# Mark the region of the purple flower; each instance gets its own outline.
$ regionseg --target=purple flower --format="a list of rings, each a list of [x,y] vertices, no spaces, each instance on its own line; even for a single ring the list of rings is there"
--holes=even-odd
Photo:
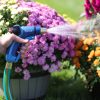
[[[23,68],[27,68],[28,64],[27,63],[23,63],[22,66]]]
[[[72,50],[70,52],[70,57],[74,57],[75,56],[75,52],[76,51]]]
[[[49,68],[49,70],[47,70],[51,73],[55,71],[54,70],[53,68]]]
[[[50,58],[52,58],[50,57],[54,54],[53,53],[49,51],[49,53],[47,50],[46,55],[49,59]]]
[[[52,72],[57,71],[58,68],[57,65],[53,64],[52,63],[50,68],[49,69],[50,74]]]
[[[49,65],[47,64],[45,66],[44,64],[42,68],[44,69],[42,70],[46,70],[45,71],[49,69]]]
[[[59,67],[55,64],[51,64],[51,69],[52,67],[55,72],[58,68]]]
[[[24,74],[23,80],[24,79],[25,80],[29,80],[30,76],[31,78],[30,74]]]
[[[55,62],[57,58],[55,57],[57,56],[53,55],[51,57],[51,62]]]
[[[59,61],[57,61],[57,66],[60,67],[61,67],[61,62]]]
[[[42,37],[38,40],[43,44],[45,44],[47,39],[45,38],[47,37]]]
[[[65,43],[63,43],[59,46],[59,50],[61,50],[65,49],[66,46]]]
[[[44,52],[48,50],[48,44],[47,43],[41,48],[43,50],[41,51],[45,51]]]
[[[64,60],[67,56],[69,54],[65,51],[64,51],[61,56]]]
[[[34,61],[32,60],[34,59],[28,58],[27,61],[28,64],[33,64]]]
[[[48,52],[49,52],[53,53],[54,51],[54,47],[50,46]]]
[[[15,70],[15,72],[19,73],[23,70],[19,67],[16,67]]]
[[[43,56],[39,57],[37,60],[39,65],[44,65],[45,63],[45,57]]]

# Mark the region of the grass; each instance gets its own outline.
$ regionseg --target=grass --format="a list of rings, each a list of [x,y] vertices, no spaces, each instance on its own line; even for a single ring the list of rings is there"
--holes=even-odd
[[[75,20],[78,20],[80,15],[83,11],[84,9],[83,4],[84,0],[33,0],[44,4],[45,4],[51,7],[52,8],[54,8],[58,13],[62,14],[66,14],[71,18]]]

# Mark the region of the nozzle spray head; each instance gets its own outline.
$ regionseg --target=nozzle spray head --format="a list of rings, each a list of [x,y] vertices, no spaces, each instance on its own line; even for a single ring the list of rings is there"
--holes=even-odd
[[[10,27],[8,31],[11,33],[13,33],[17,35],[20,33],[20,29],[19,25],[14,25],[16,26]]]
[[[47,32],[47,28],[45,28],[38,26],[22,26],[22,27],[18,25],[14,25],[16,26],[10,27],[8,31],[11,33],[13,33],[17,35],[19,35],[21,31],[22,30],[26,31],[27,29],[28,32],[33,32],[33,34],[39,33],[43,33],[42,34]],[[32,30],[33,30],[34,31],[32,31]]]

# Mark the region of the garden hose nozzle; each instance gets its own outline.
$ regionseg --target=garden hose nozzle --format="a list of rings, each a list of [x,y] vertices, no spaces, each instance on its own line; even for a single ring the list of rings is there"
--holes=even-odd
[[[42,33],[46,33],[47,31],[47,29],[45,28],[43,28],[39,26],[22,26],[17,25],[13,26],[13,27],[9,29],[9,32],[13,33],[24,39],[29,39],[30,40],[35,39],[33,38],[37,35],[40,35]],[[18,50],[21,45],[20,43],[14,41],[9,47],[7,50],[6,57],[6,61],[11,62],[17,62],[19,60],[20,56],[21,55],[17,53]]]
[[[21,35],[19,34],[27,35],[25,34],[29,35],[33,35],[32,36],[36,34],[46,33],[47,32],[47,28],[45,28],[38,26],[22,26],[16,25],[14,26],[10,28],[9,27],[9,32],[12,33],[16,34],[17,35]],[[22,36],[22,38],[23,38],[23,37]]]

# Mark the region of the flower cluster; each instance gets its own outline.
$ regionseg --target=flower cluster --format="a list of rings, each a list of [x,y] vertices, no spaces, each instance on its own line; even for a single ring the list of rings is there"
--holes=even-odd
[[[25,80],[28,80],[31,76],[34,71],[35,68],[41,69],[41,70],[49,72],[59,71],[61,66],[61,62],[65,60],[69,59],[74,56],[75,52],[74,54],[75,38],[73,37],[62,37],[58,35],[55,35],[46,33],[46,34],[39,35],[37,36],[27,44],[22,47],[20,53],[21,51],[22,66],[16,66],[15,71],[17,74],[21,74]],[[63,25],[61,24],[67,23],[64,19],[64,18],[59,15],[54,9],[49,8],[49,7],[38,3],[32,2],[27,2],[22,1],[18,2],[19,6],[17,10],[20,9],[28,9],[27,14],[28,12],[28,21],[27,25],[29,26],[36,25],[41,25],[39,26],[44,27],[48,28],[53,27],[59,25]]]
[[[100,0],[85,0],[85,6],[86,18],[88,19],[84,20],[82,20],[77,24],[79,24],[78,28],[78,32],[80,32],[84,35],[83,38],[77,40],[75,44],[76,44],[74,49],[75,51],[75,55],[72,60],[72,62],[75,66],[76,69],[81,71],[86,77],[87,82],[90,87],[97,81],[98,81],[99,78],[100,80],[100,44],[99,46],[100,42],[100,23],[99,25],[100,17]],[[85,36],[87,37],[84,37]]]
[[[85,6],[84,4],[85,8],[86,16],[87,18],[91,18],[92,16],[98,14],[96,13],[100,13],[100,0],[85,0]]]
[[[88,38],[87,38],[83,40],[79,40],[76,42],[75,49],[75,55],[72,60],[72,62],[75,66],[75,68],[80,70],[86,77],[86,79],[88,83],[89,86],[92,86],[94,82],[98,80],[100,76],[100,46],[98,46],[97,41],[96,39],[90,37]]]
[[[18,10],[18,4],[13,4],[5,3],[7,4],[4,3],[0,5],[0,35],[6,33],[7,33],[9,27],[11,27],[16,24],[22,25],[26,25],[28,19],[27,16],[28,18],[27,10],[25,9]]]
[[[26,24],[30,26],[35,25],[40,25],[42,27],[46,27],[47,28],[52,27],[63,24],[65,23],[64,19],[60,16],[59,16],[55,10],[48,7],[48,6],[37,3],[31,2],[23,2],[21,3],[20,1],[20,4],[19,9],[23,9],[24,8],[29,10],[28,13],[29,14],[28,19],[28,24]]]
[[[41,36],[34,37],[36,38],[33,40],[28,44],[27,44],[23,47],[22,48],[21,53],[23,65],[22,63],[22,67],[25,69],[27,69],[31,63],[32,66],[33,65],[42,67],[42,69],[46,71],[53,72],[59,70],[61,66],[61,62],[62,60],[66,60],[67,58],[75,56],[74,55],[74,44],[75,40],[72,38],[68,38],[60,37],[56,35],[55,36],[48,34]]]
[[[100,47],[96,45],[95,41],[97,41],[93,38],[85,38],[87,39],[77,41],[76,43],[75,50],[75,56],[73,58],[73,62],[76,66],[78,68],[90,69],[90,67],[97,66],[94,68],[97,68],[100,63],[99,61],[100,51]]]

